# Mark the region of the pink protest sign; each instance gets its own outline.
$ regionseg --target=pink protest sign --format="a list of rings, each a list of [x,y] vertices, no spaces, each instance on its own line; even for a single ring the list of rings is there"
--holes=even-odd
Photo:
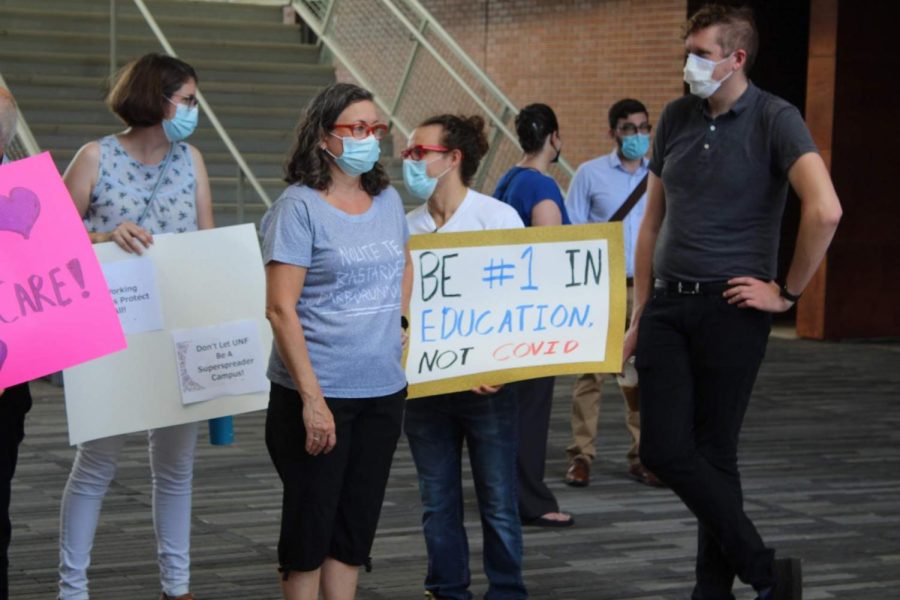
[[[126,344],[119,319],[100,267],[80,217],[49,154],[42,154],[0,166],[0,389],[35,378],[126,348]]]

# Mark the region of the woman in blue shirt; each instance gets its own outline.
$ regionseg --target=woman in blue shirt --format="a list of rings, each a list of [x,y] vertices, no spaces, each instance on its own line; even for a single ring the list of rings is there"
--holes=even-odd
[[[532,104],[521,110],[516,119],[516,129],[520,144],[524,152],[524,157],[501,177],[494,192],[493,196],[509,204],[516,209],[526,226],[550,226],[570,223],[559,186],[547,173],[551,164],[558,162],[562,146],[557,119],[552,109],[544,104]]]
[[[552,109],[545,104],[533,104],[524,108],[516,118],[516,131],[525,156],[501,178],[493,195],[516,209],[526,226],[550,226],[570,223],[559,186],[547,173],[551,164],[558,161],[562,145],[557,119]],[[519,401],[519,438],[517,464],[519,513],[523,524],[550,527],[567,527],[575,523],[571,515],[559,512],[559,505],[552,492],[544,482],[547,440],[555,377],[544,377],[510,384]]]

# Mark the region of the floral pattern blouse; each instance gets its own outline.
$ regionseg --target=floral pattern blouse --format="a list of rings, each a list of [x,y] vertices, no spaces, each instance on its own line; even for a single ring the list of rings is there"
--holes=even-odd
[[[90,203],[84,222],[89,232],[110,232],[124,221],[132,221],[142,226],[152,234],[171,233],[180,233],[197,230],[196,183],[194,167],[188,145],[183,142],[175,142],[172,156],[156,195],[148,209],[148,203],[162,171],[165,160],[155,165],[147,165],[136,160],[127,153],[115,134],[99,139],[101,151],[98,180],[91,193]]]

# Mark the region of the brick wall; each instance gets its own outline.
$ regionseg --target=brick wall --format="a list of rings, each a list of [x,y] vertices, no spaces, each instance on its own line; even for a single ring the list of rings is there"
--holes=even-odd
[[[608,107],[622,97],[635,97],[647,105],[654,123],[666,102],[682,94],[683,47],[680,38],[680,28],[686,17],[686,0],[422,0],[424,4],[470,55],[519,107],[534,102],[543,102],[554,108],[560,121],[565,155],[573,166],[611,149],[611,143],[606,136]]]

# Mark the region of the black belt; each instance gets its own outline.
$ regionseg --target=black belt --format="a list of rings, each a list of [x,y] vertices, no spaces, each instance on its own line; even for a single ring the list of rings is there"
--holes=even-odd
[[[657,278],[654,282],[654,290],[663,292],[674,295],[720,295],[732,286],[725,281],[711,282],[663,281]]]

